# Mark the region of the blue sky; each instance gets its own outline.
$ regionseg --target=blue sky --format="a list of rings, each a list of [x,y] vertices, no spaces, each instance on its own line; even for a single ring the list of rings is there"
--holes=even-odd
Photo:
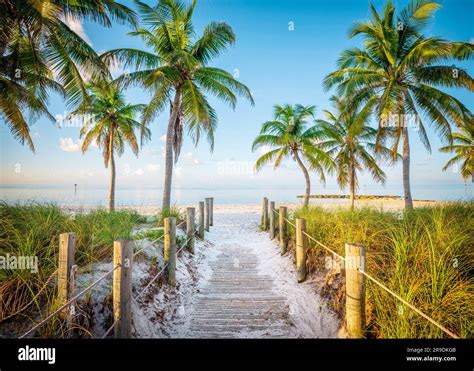
[[[343,49],[360,44],[360,39],[347,38],[348,29],[354,21],[369,18],[368,2],[363,0],[330,1],[262,0],[199,0],[194,19],[197,36],[209,21],[224,21],[230,24],[237,36],[237,44],[215,61],[214,65],[233,73],[252,90],[256,103],[254,107],[244,100],[240,100],[235,111],[211,98],[219,117],[219,126],[215,139],[215,151],[211,154],[206,140],[195,147],[187,137],[175,173],[174,184],[180,186],[199,186],[300,185],[304,180],[296,166],[289,161],[281,168],[275,171],[270,167],[255,175],[251,168],[259,153],[251,153],[251,143],[259,131],[261,123],[271,118],[273,105],[287,103],[316,104],[319,117],[322,110],[330,108],[328,101],[330,94],[322,89],[322,78],[335,69],[338,56]],[[104,167],[100,152],[95,147],[83,156],[79,150],[79,127],[56,127],[42,117],[31,127],[37,151],[35,155],[14,141],[5,125],[0,125],[2,184],[55,184],[108,185],[108,171]],[[162,141],[167,122],[167,111],[151,124],[152,140],[145,145],[137,158],[128,150],[116,161],[118,173],[117,186],[162,186],[164,163]],[[442,166],[450,156],[439,152],[440,143],[433,131],[429,129],[433,151],[431,155],[424,150],[413,132],[411,136],[412,144],[412,184],[464,184],[460,175],[452,171],[441,172]],[[435,35],[452,40],[469,41],[474,39],[474,3],[468,0],[445,0],[426,33]],[[127,35],[129,28],[117,24],[108,29],[87,21],[83,24],[74,23],[77,32],[83,33],[98,52],[121,47],[146,48],[139,39]],[[401,185],[401,166],[383,167],[388,176],[387,185]],[[149,96],[139,89],[129,89],[126,94],[130,103],[147,103]],[[66,115],[67,110],[63,102],[56,96],[51,96],[49,107],[53,115]],[[451,92],[473,110],[474,104],[471,92],[457,90]],[[362,174],[360,184],[372,184],[370,177]],[[474,73],[472,64],[463,63],[470,73]],[[384,1],[374,0],[374,4],[380,9]],[[133,7],[133,1],[121,1],[127,5]],[[335,184],[334,178],[329,178],[328,185]],[[403,6],[407,1],[394,1]]]

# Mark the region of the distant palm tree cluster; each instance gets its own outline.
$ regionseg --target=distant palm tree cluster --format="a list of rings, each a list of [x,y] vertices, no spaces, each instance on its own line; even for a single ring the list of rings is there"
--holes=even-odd
[[[110,166],[109,210],[115,210],[115,154],[120,155],[127,143],[136,155],[141,144],[150,138],[149,124],[169,106],[169,117],[166,136],[163,208],[170,208],[173,166],[180,154],[185,129],[196,144],[204,134],[213,148],[217,116],[207,97],[207,93],[235,107],[238,95],[254,103],[250,90],[226,71],[211,66],[212,61],[236,41],[230,26],[222,22],[209,22],[200,37],[196,37],[192,20],[196,1],[157,0],[154,7],[135,0],[138,13],[114,0],[75,1],[57,0],[3,0],[0,13],[0,115],[14,137],[34,151],[29,121],[43,115],[55,121],[47,106],[50,92],[61,93],[72,112],[68,117],[87,116],[81,132],[84,153],[93,141],[103,150],[105,167]],[[422,116],[448,144],[441,151],[456,153],[443,169],[460,163],[462,177],[474,177],[473,115],[464,104],[439,88],[465,88],[473,92],[473,80],[465,69],[447,63],[472,59],[474,46],[468,43],[448,41],[423,35],[423,30],[439,6],[435,1],[415,0],[398,13],[390,0],[380,15],[371,4],[372,18],[368,21],[355,23],[350,36],[362,35],[365,47],[345,50],[338,60],[338,70],[328,75],[323,83],[326,89],[335,88],[337,94],[331,98],[335,111],[325,111],[325,119],[316,119],[314,106],[290,105],[276,106],[273,121],[265,122],[253,148],[270,145],[273,149],[256,162],[257,170],[270,161],[278,167],[284,158],[294,158],[306,178],[305,206],[310,201],[310,171],[315,171],[323,182],[327,172],[336,171],[339,186],[349,188],[352,206],[358,183],[358,173],[368,169],[375,181],[384,182],[385,176],[378,163],[379,159],[394,162],[401,156],[406,209],[413,207],[410,185],[410,147],[408,127],[414,124],[425,147],[431,150]],[[69,20],[94,21],[108,28],[115,21],[133,27],[129,35],[141,37],[148,50],[124,48],[107,51],[100,55],[68,25]],[[130,104],[125,101],[122,90],[137,85],[152,94],[149,104]],[[110,68],[118,63],[135,70],[113,79]],[[378,123],[377,128],[369,127],[370,117]]]
[[[438,37],[427,37],[422,32],[440,5],[430,0],[412,1],[398,13],[391,1],[387,1],[382,14],[378,13],[374,6],[370,3],[371,20],[356,23],[350,31],[350,37],[361,35],[364,41],[363,48],[354,48],[343,51],[338,60],[338,69],[327,76],[323,82],[326,89],[335,88],[337,95],[331,98],[335,106],[334,112],[324,111],[328,119],[309,122],[314,116],[314,107],[293,106],[275,106],[274,121],[264,123],[260,134],[254,142],[253,149],[264,146],[277,147],[256,160],[256,169],[261,168],[263,164],[271,162],[278,167],[283,157],[292,156],[304,173],[306,180],[305,205],[309,204],[310,182],[307,168],[315,170],[319,177],[324,180],[323,170],[329,172],[336,171],[338,184],[343,188],[349,186],[352,207],[357,186],[357,172],[367,169],[375,181],[384,183],[385,175],[376,161],[382,159],[394,162],[400,157],[402,161],[405,209],[413,209],[410,185],[410,155],[409,128],[415,128],[426,150],[431,151],[430,142],[426,131],[425,120],[433,127],[442,140],[450,145],[441,148],[441,152],[452,152],[456,154],[443,169],[461,164],[461,174],[466,181],[469,176],[474,180],[474,125],[472,113],[462,102],[438,88],[465,88],[472,92],[474,88],[473,79],[465,69],[452,64],[452,61],[470,60],[473,56],[474,47],[471,43],[446,41]],[[369,117],[374,117],[377,126],[376,130],[369,126]],[[398,145],[402,145],[402,155],[398,154]]]

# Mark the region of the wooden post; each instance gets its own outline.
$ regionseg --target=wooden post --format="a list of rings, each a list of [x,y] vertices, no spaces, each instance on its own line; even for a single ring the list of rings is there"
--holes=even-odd
[[[210,219],[210,198],[205,198],[205,230],[208,231],[209,231]]]
[[[262,229],[266,231],[267,229],[268,231],[268,198],[264,197],[263,199],[262,212]]]
[[[307,245],[307,236],[305,235],[306,229],[306,219],[296,218],[296,259],[297,281],[302,283],[306,277],[306,259],[307,253],[306,249]]]
[[[346,295],[346,327],[350,338],[360,338],[364,337],[366,319],[365,318],[365,293],[366,287],[365,280],[365,276],[359,273],[357,269],[365,271],[366,259],[366,254],[364,246],[349,243],[345,243],[345,259]]]
[[[188,241],[187,246],[190,252],[194,254],[195,236],[195,208],[193,207],[188,207],[187,210],[187,220],[186,218],[187,235]]]
[[[131,327],[132,315],[131,311],[132,287],[132,271],[133,249],[133,240],[127,239],[121,239],[114,242],[114,255],[113,260],[114,266],[120,263],[120,267],[113,272],[113,301],[114,319],[117,323],[114,328],[115,338],[131,338]]]
[[[61,233],[59,240],[59,250],[58,273],[58,295],[59,305],[65,304],[71,297],[70,291],[71,287],[71,277],[72,267],[75,263],[75,259],[74,255],[75,251],[75,233]],[[61,317],[69,317],[70,307],[65,307],[61,313]]]
[[[280,206],[279,209],[279,233],[280,245],[281,255],[285,255],[287,248],[287,232],[288,234],[286,218],[287,214],[287,207],[285,206]]]
[[[165,264],[168,264],[167,270],[168,272],[168,284],[172,286],[176,286],[176,277],[175,273],[176,269],[176,218],[172,217],[168,217],[164,219],[164,260]]]
[[[213,226],[213,197],[211,197],[210,200],[210,226]]]
[[[205,234],[204,229],[205,231],[204,224],[204,218],[205,220],[204,211],[204,203],[205,202],[201,201],[199,203],[199,234],[200,238],[204,239]]]
[[[270,234],[270,238],[272,241],[275,237],[275,203],[274,201],[270,201],[269,205],[270,210],[269,211],[269,222]]]

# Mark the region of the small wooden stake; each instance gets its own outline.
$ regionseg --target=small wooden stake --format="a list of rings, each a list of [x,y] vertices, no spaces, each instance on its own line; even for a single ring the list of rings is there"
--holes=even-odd
[[[268,220],[268,198],[264,197],[263,199],[262,212],[262,229],[266,231],[268,228],[269,221]]]
[[[287,245],[287,233],[288,235],[286,218],[287,214],[287,207],[285,206],[280,206],[279,209],[279,235],[280,243],[281,255],[283,255],[286,253]]]
[[[213,199],[211,196],[210,201],[210,226],[213,226]]]
[[[186,218],[187,235],[188,241],[187,246],[190,252],[194,254],[195,236],[195,208],[193,207],[188,207],[187,210],[187,220]]]
[[[133,241],[129,239],[121,239],[114,242],[114,255],[113,260],[114,266],[120,263],[120,267],[113,272],[113,300],[114,320],[118,321],[114,328],[115,338],[131,338],[131,323],[132,319],[131,308],[132,280]]]
[[[209,231],[210,219],[210,198],[205,198],[205,230],[208,231]]]
[[[274,201],[270,201],[269,205],[270,210],[269,211],[269,221],[270,235],[270,239],[272,239],[272,241],[275,237],[275,203]]]
[[[345,243],[345,259],[346,295],[346,327],[350,338],[360,338],[364,337],[366,319],[365,318],[365,303],[366,289],[365,276],[359,273],[357,269],[365,271],[366,259],[366,254],[364,246],[349,243]]]
[[[58,273],[58,294],[59,306],[64,304],[71,298],[71,277],[72,267],[75,262],[74,252],[75,248],[75,233],[61,233],[59,240],[59,250]],[[61,313],[61,317],[68,317],[70,311],[70,307],[65,307]]]
[[[205,235],[204,220],[205,220],[204,209],[204,203],[205,202],[201,201],[199,203],[199,237],[203,239]]]
[[[306,219],[296,218],[296,259],[297,281],[302,283],[306,278],[306,261],[307,253],[306,249],[307,245],[307,236],[305,235],[306,229]]]
[[[167,280],[169,285],[174,286],[176,285],[176,228],[176,218],[172,217],[168,217],[164,219],[164,260],[165,264],[168,264],[167,270],[168,274]]]

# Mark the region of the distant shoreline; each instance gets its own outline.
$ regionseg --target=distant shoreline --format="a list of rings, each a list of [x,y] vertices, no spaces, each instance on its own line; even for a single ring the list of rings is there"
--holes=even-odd
[[[377,210],[393,212],[403,210],[404,206],[403,200],[384,199],[356,200],[355,205],[356,208],[372,208]],[[251,213],[261,213],[262,208],[262,204],[219,204],[215,199],[214,208],[214,213],[218,214]],[[159,212],[162,206],[156,205],[117,205],[115,210],[133,210],[143,215],[153,215]],[[349,208],[350,204],[349,201],[345,202],[331,201],[312,203],[310,202],[310,206],[321,207],[327,209]],[[89,205],[73,206],[75,205],[59,205],[64,211],[71,212],[88,212],[97,209],[104,208],[103,206]],[[456,203],[455,201],[446,202],[444,201],[414,201],[414,208],[427,207],[433,207]],[[290,210],[294,210],[302,206],[302,203],[293,203],[279,202],[275,200],[277,206],[287,206]],[[184,211],[188,207],[198,207],[198,204],[184,204],[182,205],[176,205],[177,208]]]

